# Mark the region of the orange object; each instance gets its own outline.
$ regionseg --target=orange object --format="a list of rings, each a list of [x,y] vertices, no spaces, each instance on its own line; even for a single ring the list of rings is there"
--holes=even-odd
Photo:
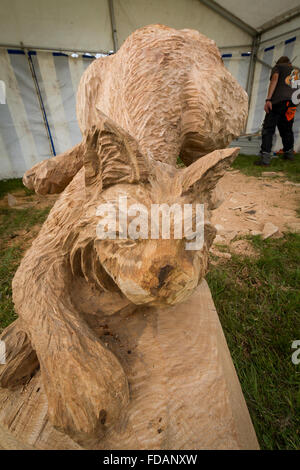
[[[295,106],[290,106],[290,104],[293,104],[289,101],[287,101],[286,104],[287,108],[285,114],[285,118],[286,116],[287,121],[291,121],[294,117],[296,112],[297,107]],[[285,153],[283,148],[276,152],[276,155],[282,155]],[[295,155],[295,150],[294,153]]]
[[[283,148],[281,149],[275,153],[277,154],[275,155],[280,155],[284,154],[284,152]],[[294,154],[297,154],[295,153],[297,152],[293,151]]]
[[[290,121],[294,118],[296,111],[296,106],[294,107],[288,107],[285,114],[287,120]]]

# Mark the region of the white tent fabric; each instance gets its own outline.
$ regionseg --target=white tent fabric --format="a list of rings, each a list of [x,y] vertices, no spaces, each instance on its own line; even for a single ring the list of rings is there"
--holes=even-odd
[[[34,82],[27,58],[24,52],[19,49],[0,49],[0,78],[7,84],[6,99],[6,104],[0,106],[0,149],[1,157],[0,178],[21,177],[25,171],[36,163],[44,159],[60,153],[70,148],[82,139],[76,118],[76,93],[81,75],[94,58],[86,55],[74,58],[70,55],[55,52],[29,51],[41,98],[39,102]],[[237,56],[229,53],[223,55],[224,63],[244,88],[246,84],[249,62],[249,54],[244,52]]]
[[[261,128],[264,117],[264,105],[269,83],[270,73],[271,69],[262,64],[257,61],[255,72],[252,93],[251,107],[249,113],[247,129],[248,134],[256,132]],[[276,43],[272,42],[269,44],[264,46],[259,49],[258,56],[261,60],[270,65],[274,65],[276,61],[280,56],[285,55],[292,59],[297,56],[296,63],[300,61],[300,34],[300,30],[297,36],[288,37],[282,41]],[[300,112],[298,107],[295,117],[294,126],[295,150],[299,152],[300,150]],[[281,140],[277,131],[276,135],[276,139],[274,142],[274,149],[279,150],[282,146]]]
[[[19,46],[21,41],[28,47],[45,48],[70,49],[82,51],[107,52],[113,49],[112,32],[109,11],[109,0],[74,0],[70,1],[54,0],[1,0],[0,44]],[[119,47],[133,31],[148,24],[159,23],[178,29],[186,28],[197,29],[215,40],[218,45],[247,44],[251,43],[250,35],[230,23],[198,0],[113,0]]]
[[[81,140],[76,118],[75,107],[76,92],[81,75],[92,60],[95,52],[109,51],[113,50],[113,35],[108,0],[95,0],[64,2],[52,0],[51,4],[46,0],[1,0],[0,61],[0,178],[21,177],[25,171],[36,163],[66,150]],[[163,23],[176,28],[194,28],[214,39],[221,49],[224,64],[242,86],[246,88],[251,58],[251,46],[253,38],[250,33],[234,24],[199,0],[114,0],[116,35],[120,46],[129,34],[136,29],[149,23]],[[299,0],[251,0],[220,0],[214,2],[224,7],[253,28],[259,29],[271,19],[299,7]],[[300,64],[300,22],[298,17],[262,35],[258,57],[268,64],[273,65],[280,55],[297,56],[295,64]],[[271,69],[257,61],[254,76],[247,132],[252,133],[260,129],[264,115],[263,109]],[[298,109],[295,120],[295,149],[300,152],[300,112]],[[278,135],[273,149],[281,148],[281,142]],[[20,46],[21,40],[29,52],[28,57]],[[283,37],[270,39],[284,33]],[[73,58],[72,51],[79,52]]]
[[[237,52],[229,52],[222,54],[224,64],[229,71],[237,80],[242,87],[246,90],[248,72],[249,68],[250,60],[250,56],[251,56],[250,52]]]
[[[21,41],[28,47],[67,49],[88,51],[93,50],[98,52],[112,50],[113,46],[108,1],[104,0],[50,0],[1,0],[0,5],[1,23],[0,32],[0,44],[19,46]]]
[[[35,85],[26,55],[22,50],[14,49],[8,50],[0,48],[0,78],[6,85],[6,104],[0,104],[0,153],[1,157],[0,178],[21,177],[25,171],[36,163],[66,150],[81,141],[81,134],[77,122],[75,108],[76,92],[81,75],[94,58],[86,55],[75,58],[61,53],[40,52],[30,51],[29,54],[32,61],[40,92],[41,100],[39,100]]]
[[[237,45],[242,45],[251,44],[251,37],[245,32],[225,19],[197,0],[114,0],[114,6],[119,43],[119,47],[133,31],[145,25],[158,23],[165,24],[176,29],[182,29],[186,28],[195,29],[215,40],[218,46]]]
[[[6,85],[6,104],[0,105],[0,153],[1,157],[0,178],[21,177],[25,171],[36,163],[66,150],[82,140],[77,122],[75,108],[76,92],[81,75],[95,57],[83,55],[74,58],[70,55],[55,52],[29,51],[37,81],[41,97],[39,101],[32,75],[26,55],[22,50],[14,49],[0,49],[0,78]],[[252,104],[249,114],[247,133],[257,132],[261,127],[264,116],[263,106],[269,82],[270,70],[264,65],[257,62],[253,85]],[[271,66],[280,55],[300,56],[300,35],[288,38],[276,44],[271,44],[260,49],[258,57]],[[233,50],[222,54],[224,64],[241,85],[246,88],[247,79],[250,60],[250,52]],[[295,138],[295,150],[300,151],[300,112],[297,111],[294,124]],[[277,134],[274,149],[282,148],[280,138]]]
[[[285,12],[290,11],[299,6],[299,0],[252,0],[250,3],[249,0],[217,0],[217,3],[254,28],[260,29],[262,25],[266,24],[273,18],[282,17]]]

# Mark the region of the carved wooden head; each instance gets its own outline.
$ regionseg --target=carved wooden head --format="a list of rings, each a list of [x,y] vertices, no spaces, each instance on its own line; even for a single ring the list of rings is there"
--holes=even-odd
[[[99,111],[103,111],[137,139],[141,151],[146,154],[150,151],[154,159],[173,164],[179,154],[183,162],[188,165],[216,149],[226,148],[230,142],[244,131],[248,112],[248,98],[246,92],[226,68],[215,42],[197,31],[188,29],[178,30],[159,24],[155,24],[139,28],[126,39],[116,54],[95,60],[86,70],[81,80],[77,97],[77,112],[80,128],[83,133],[97,123]]]
[[[97,263],[83,261],[85,276],[91,280],[90,271],[98,271],[94,276],[100,285],[108,290],[119,289],[134,304],[171,305],[182,301],[191,294],[207,271],[208,251],[215,235],[215,228],[209,223],[210,203],[211,193],[219,179],[236,156],[239,149],[226,149],[213,152],[184,169],[177,169],[142,155],[134,138],[109,119],[103,116],[97,127],[92,128],[86,135],[85,173],[86,199],[85,218],[81,225],[81,233],[73,255],[73,265],[79,247],[83,248],[90,244],[91,250],[97,258]],[[154,214],[160,213],[161,205],[170,209],[169,226],[167,224],[167,238],[163,228],[163,216],[159,216],[153,223]],[[191,236],[197,237],[197,230],[201,230],[204,235],[203,243],[194,249],[187,248],[192,241]],[[197,204],[204,204],[204,225],[195,227],[198,219]],[[99,231],[106,234],[107,238],[99,237]],[[87,251],[82,251],[81,259],[88,255]]]

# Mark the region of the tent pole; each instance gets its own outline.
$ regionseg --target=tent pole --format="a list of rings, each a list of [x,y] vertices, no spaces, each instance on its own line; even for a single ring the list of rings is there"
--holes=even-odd
[[[257,59],[257,55],[261,37],[260,34],[257,34],[253,41],[251,50],[251,54],[249,67],[247,81],[246,90],[248,94],[248,103],[250,109],[252,93],[255,69]]]
[[[118,41],[116,25],[115,17],[113,0],[108,0],[109,6],[110,16],[112,32],[113,42],[114,52],[117,52],[118,48]]]
[[[41,93],[38,82],[33,63],[32,59],[29,53],[27,48],[21,43],[21,47],[23,50],[28,61],[28,63],[31,73],[39,103],[43,118],[43,120],[49,144],[51,156],[55,156],[56,154],[54,144],[49,125],[44,105]]]
[[[254,82],[255,68],[257,60],[257,55],[260,43],[261,38],[260,34],[257,34],[255,38],[253,40],[249,67],[247,81],[246,90],[248,94],[248,109],[250,110],[252,94],[253,84]],[[247,128],[248,122],[248,118],[247,121],[245,128],[245,133]]]

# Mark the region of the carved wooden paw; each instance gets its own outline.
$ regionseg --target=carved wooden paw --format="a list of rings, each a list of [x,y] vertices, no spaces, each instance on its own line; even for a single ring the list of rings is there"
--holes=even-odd
[[[54,355],[50,354],[46,360],[41,362],[42,378],[48,400],[48,415],[52,424],[59,430],[67,434],[74,440],[81,444],[89,441],[101,438],[106,428],[111,426],[120,419],[121,413],[125,409],[129,399],[128,383],[124,372],[117,358],[97,341],[92,341],[81,338],[79,343],[77,337],[67,350],[61,351],[54,351]]]
[[[43,195],[48,194],[52,194],[60,192],[64,187],[61,188],[60,182],[55,171],[56,167],[56,163],[51,159],[40,162],[25,173],[23,177],[23,183],[28,189],[33,190],[38,194]]]

